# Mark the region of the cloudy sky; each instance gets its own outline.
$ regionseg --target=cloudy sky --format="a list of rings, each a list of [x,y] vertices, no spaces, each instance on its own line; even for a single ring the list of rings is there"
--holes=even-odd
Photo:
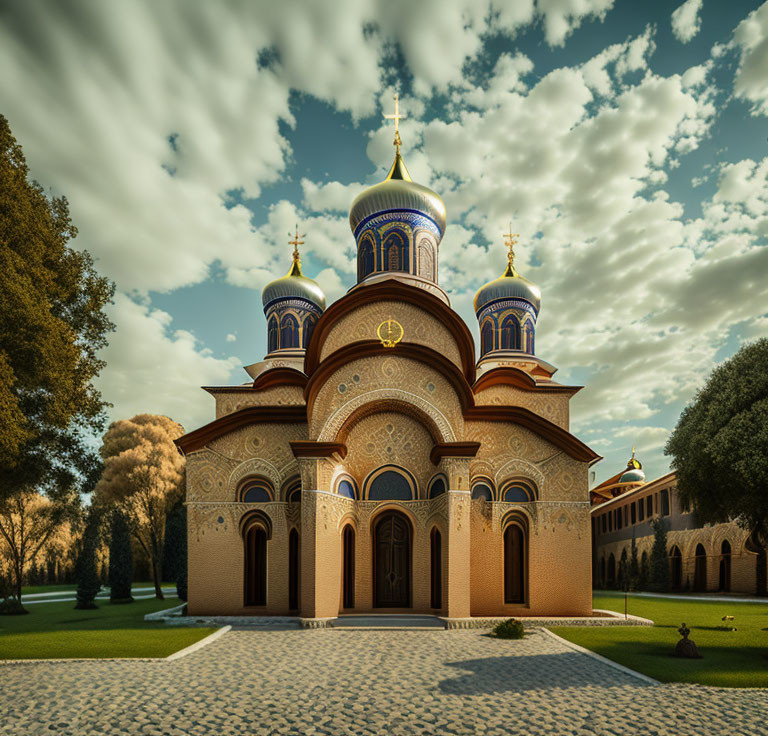
[[[471,304],[477,287],[500,274],[506,261],[501,235],[510,221],[521,236],[517,265],[543,292],[536,352],[559,368],[556,379],[587,386],[573,401],[573,429],[607,459],[596,468],[599,481],[623,466],[634,442],[651,478],[667,470],[663,445],[682,408],[714,367],[746,341],[767,333],[768,311],[768,3],[710,0],[643,2],[632,0],[361,0],[250,2],[0,0],[0,108],[24,148],[33,176],[53,193],[67,195],[79,235],[74,244],[89,250],[118,290],[111,313],[116,324],[100,386],[116,419],[144,411],[168,414],[191,429],[213,418],[212,400],[198,386],[244,382],[242,366],[260,360],[266,351],[260,289],[289,268],[288,232],[297,220],[306,236],[305,272],[317,278],[332,302],[355,281],[355,250],[347,219],[350,202],[362,188],[382,179],[392,159],[392,128],[382,120],[398,85],[407,119],[402,125],[405,159],[414,179],[437,190],[447,203],[449,224],[440,252],[440,279],[454,307],[478,334]]]

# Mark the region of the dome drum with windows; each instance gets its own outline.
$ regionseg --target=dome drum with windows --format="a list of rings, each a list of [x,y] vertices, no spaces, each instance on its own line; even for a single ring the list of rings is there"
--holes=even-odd
[[[325,297],[323,292],[315,281],[303,275],[298,245],[303,244],[297,228],[293,240],[289,241],[294,247],[292,266],[287,275],[269,283],[262,292],[263,307],[267,321],[268,337],[268,354],[278,353],[284,355],[304,352],[308,346],[314,327],[325,308]]]

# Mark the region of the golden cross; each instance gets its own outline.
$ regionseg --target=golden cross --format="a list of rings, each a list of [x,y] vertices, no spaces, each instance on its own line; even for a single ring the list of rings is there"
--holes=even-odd
[[[512,233],[511,221],[509,227],[509,232],[503,235],[505,242],[506,247],[509,249],[508,258],[509,264],[513,267],[515,253],[514,252],[514,245],[518,242],[519,234]]]
[[[395,133],[394,144],[396,147],[396,152],[399,156],[400,151],[401,141],[399,133],[399,120],[408,116],[404,115],[401,115],[399,111],[399,95],[396,91],[395,96],[395,110],[394,114],[384,114],[384,118],[386,119],[395,121]]]
[[[298,226],[297,223],[295,227],[296,229],[295,234],[292,240],[287,241],[294,246],[293,256],[296,261],[299,256],[298,245],[304,244],[304,242],[301,238],[306,237],[306,234],[299,235],[298,230]],[[288,234],[291,235],[290,231]]]

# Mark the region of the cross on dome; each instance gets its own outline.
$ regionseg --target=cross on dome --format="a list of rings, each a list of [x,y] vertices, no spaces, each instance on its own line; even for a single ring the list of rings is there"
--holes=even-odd
[[[509,249],[508,257],[508,270],[512,272],[512,275],[516,275],[514,267],[514,258],[515,256],[514,247],[517,243],[520,235],[512,232],[511,221],[509,227],[509,232],[503,235],[506,247]]]
[[[294,262],[300,259],[300,253],[299,255],[298,245],[305,244],[302,238],[306,237],[306,234],[299,235],[298,230],[298,226],[296,223],[295,228],[295,234],[293,235],[293,239],[288,241],[288,243],[294,246],[293,255]],[[291,235],[290,231],[288,234]]]
[[[402,144],[399,133],[399,120],[408,116],[404,114],[400,114],[399,107],[399,96],[398,92],[395,92],[395,110],[394,114],[384,114],[384,118],[386,119],[395,121],[395,133],[394,144],[396,148],[396,154],[400,155],[400,147]]]

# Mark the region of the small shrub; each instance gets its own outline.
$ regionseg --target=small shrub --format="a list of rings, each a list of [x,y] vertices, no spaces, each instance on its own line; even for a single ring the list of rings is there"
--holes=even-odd
[[[496,625],[493,630],[494,637],[505,639],[522,639],[524,636],[524,629],[522,623],[514,618],[510,618]]]
[[[15,598],[5,598],[0,604],[0,615],[24,615],[29,613],[29,611],[23,607],[20,601]]]

